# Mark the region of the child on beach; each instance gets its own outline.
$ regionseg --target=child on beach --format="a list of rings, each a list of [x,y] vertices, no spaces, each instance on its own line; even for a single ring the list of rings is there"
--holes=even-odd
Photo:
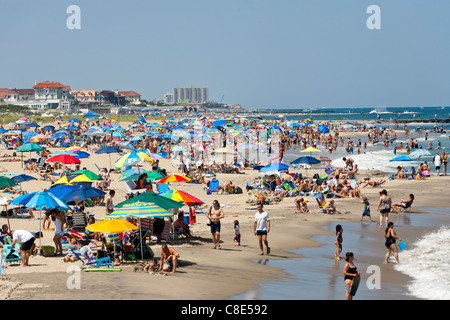
[[[239,222],[240,221],[236,220],[234,222],[235,235],[234,239],[235,245],[240,246],[240,241],[241,235],[240,231]]]
[[[343,229],[341,225],[339,223],[336,227],[336,236],[334,244],[336,245],[335,257],[336,261],[340,259],[339,255],[342,250],[342,245],[343,239],[342,235],[343,233]]]
[[[370,206],[370,204],[367,198],[365,197],[364,196],[363,201],[360,202],[364,204],[364,210],[362,214],[361,221],[363,221],[364,216],[368,216],[369,218],[369,223],[371,223]]]

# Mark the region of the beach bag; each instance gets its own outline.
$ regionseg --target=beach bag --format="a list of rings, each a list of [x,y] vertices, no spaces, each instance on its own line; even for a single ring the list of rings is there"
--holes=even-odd
[[[235,193],[238,194],[242,194],[243,192],[242,188],[238,187],[235,188]]]

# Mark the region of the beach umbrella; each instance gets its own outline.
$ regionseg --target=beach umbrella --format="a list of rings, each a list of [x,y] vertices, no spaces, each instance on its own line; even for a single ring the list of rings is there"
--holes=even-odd
[[[159,184],[167,183],[172,182],[187,182],[191,180],[190,178],[186,177],[187,176],[173,174],[166,177],[157,182]]]
[[[318,156],[320,157],[316,157],[316,159],[322,162],[323,161],[332,161],[331,158],[326,157],[322,156]]]
[[[81,169],[83,170],[80,170],[73,172],[69,174],[69,177],[75,176],[75,175],[77,176],[82,174],[89,178],[89,179],[94,180],[102,180],[102,177],[99,175],[90,170],[86,169]]]
[[[41,192],[36,192],[28,194],[23,195],[12,200],[12,205],[21,205],[25,206],[30,209],[35,209],[40,210],[40,219],[42,210],[46,210],[56,208],[58,208],[63,211],[70,209],[66,204],[56,197],[49,191],[39,191]],[[39,238],[39,245],[41,248],[41,238]],[[40,232],[42,224],[39,221]]]
[[[328,133],[330,132],[328,127],[324,125],[319,125],[318,127],[318,131],[321,133]]]
[[[58,162],[66,164],[80,164],[81,162],[79,159],[73,156],[65,154],[58,154],[60,155],[53,156],[47,159],[46,162]]]
[[[300,157],[295,160],[291,162],[291,165],[300,164],[317,164],[321,162],[317,159],[313,157],[309,156],[303,156],[305,157]]]
[[[276,172],[285,170],[289,168],[289,166],[285,164],[277,162],[273,162],[275,163],[270,163],[259,170],[259,172],[265,173],[273,171],[277,171]]]
[[[88,199],[97,198],[101,197],[106,194],[105,192],[97,188],[93,187],[77,186],[77,188],[73,188],[73,189],[59,198],[66,203],[70,202],[75,201],[83,201]]]
[[[394,158],[388,161],[391,161],[389,162],[400,161],[412,161],[413,159],[407,156],[399,156]]]
[[[160,217],[171,217],[174,215],[165,209],[151,202],[144,202],[138,201],[133,203],[125,204],[121,207],[117,209],[106,217],[108,219],[122,218],[129,217],[147,218]]]
[[[117,160],[116,159],[115,166],[118,168],[125,166],[130,166],[146,161],[150,163],[154,162],[153,161],[150,156],[143,152],[139,152],[134,150],[124,155]]]
[[[92,111],[87,112],[84,116],[85,117],[99,117],[100,115]]]
[[[24,152],[39,151],[43,150],[45,149],[41,146],[35,143],[27,143],[18,147],[16,151],[20,152]]]
[[[154,203],[148,202],[141,202],[139,201],[131,204],[126,204],[116,210],[107,216],[105,219],[113,219],[129,217],[146,218],[162,218],[167,217],[172,218],[174,214],[160,207]],[[141,236],[141,257],[143,260],[143,241]],[[142,225],[140,222],[140,226]]]
[[[212,125],[215,126],[221,126],[227,124],[227,121],[225,120],[217,120],[213,122]]]
[[[147,173],[147,181],[151,181],[158,180],[162,179],[163,177],[160,173],[153,171],[144,171],[144,172],[132,174],[121,178],[119,181],[138,180],[139,176],[145,173]]]
[[[55,127],[52,125],[47,125],[43,127],[43,130],[46,131],[46,132],[55,130]]]
[[[178,202],[181,202],[189,206],[192,205],[199,205],[204,204],[204,202],[197,198],[183,191],[179,190],[168,190],[161,193],[160,194],[160,195],[168,198]]]
[[[111,163],[111,153],[119,153],[123,152],[120,148],[113,146],[108,146],[101,148],[94,153],[99,154],[108,154],[109,156],[110,169],[112,168]]]
[[[418,149],[414,151],[409,154],[409,156],[415,157],[419,157],[420,158],[422,156],[431,156],[431,154],[428,150],[424,149]]]
[[[321,151],[317,149],[312,147],[309,147],[299,152],[304,153],[305,153],[309,152],[311,156],[312,151],[313,152],[321,152]]]
[[[133,150],[136,148],[131,144],[127,142],[121,142],[117,144],[126,149]]]
[[[22,191],[21,181],[22,182],[33,180],[37,180],[36,178],[29,175],[24,174],[20,174],[10,178],[14,181],[20,185]]]
[[[216,149],[212,152],[215,153],[232,154],[238,154],[238,152],[232,149],[228,148],[219,148],[217,149]]]
[[[176,209],[180,208],[184,206],[184,204],[165,197],[153,192],[145,192],[139,195],[128,199],[115,205],[115,208],[120,208],[127,204],[132,204],[139,201],[144,202],[153,203],[166,210],[172,209]]]
[[[82,121],[76,118],[70,118],[72,119],[68,119],[67,122],[71,123],[75,123],[75,122],[79,123],[82,122]]]
[[[92,224],[86,227],[90,232],[98,232],[111,233],[111,234],[124,232],[133,230],[137,230],[138,228],[137,226],[125,220],[121,219],[106,219]]]
[[[14,180],[5,176],[0,176],[0,186],[1,188],[8,187],[16,186],[19,183]]]
[[[66,175],[62,177],[57,181],[52,185],[65,184],[78,184],[91,185],[93,181],[85,175],[83,174],[79,174],[81,175],[71,176],[70,175],[68,176]]]
[[[145,169],[137,167],[138,168],[132,168],[126,171],[122,174],[122,178],[124,178],[135,174],[139,174],[147,170],[145,170]]]

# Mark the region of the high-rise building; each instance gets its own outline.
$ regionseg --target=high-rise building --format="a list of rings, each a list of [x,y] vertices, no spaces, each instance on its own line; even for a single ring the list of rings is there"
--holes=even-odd
[[[194,102],[203,103],[207,101],[208,101],[208,88],[195,88],[192,86],[189,88],[174,88],[173,91],[173,99],[174,103],[187,102]]]

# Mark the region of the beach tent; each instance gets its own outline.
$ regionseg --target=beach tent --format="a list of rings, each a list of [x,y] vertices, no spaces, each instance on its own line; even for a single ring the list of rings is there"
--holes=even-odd
[[[92,111],[87,112],[84,116],[85,117],[99,117],[100,115]]]

